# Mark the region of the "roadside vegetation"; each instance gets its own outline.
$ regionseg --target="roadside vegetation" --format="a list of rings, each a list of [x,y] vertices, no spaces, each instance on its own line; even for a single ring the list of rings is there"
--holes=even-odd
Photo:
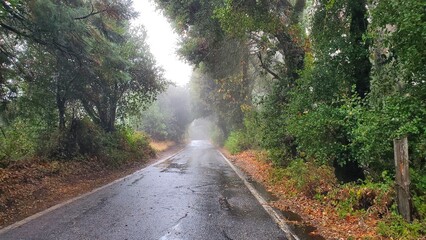
[[[165,90],[168,83],[162,76],[162,69],[157,66],[145,42],[146,34],[143,27],[131,27],[130,22],[137,14],[132,8],[130,1],[97,1],[93,2],[81,1],[66,2],[45,0],[29,1],[1,1],[0,10],[1,15],[0,76],[0,127],[1,131],[0,152],[0,167],[7,167],[15,163],[35,156],[55,160],[80,160],[94,158],[116,165],[123,161],[143,157],[149,149],[148,136],[133,131],[126,122],[128,118],[151,104],[161,92]]]
[[[185,88],[169,87],[170,83],[163,76],[162,69],[157,65],[145,41],[147,36],[143,26],[132,26],[130,21],[137,16],[131,1],[102,0],[90,1],[80,0],[70,1],[36,0],[0,0],[0,7],[0,226],[4,226],[64,200],[83,193],[143,166],[159,152],[165,151],[184,139],[185,129],[191,119],[185,108],[187,99]],[[155,129],[154,123],[162,124],[168,128]],[[149,122],[149,117],[162,119]]]
[[[267,180],[285,187],[286,196],[303,196],[333,210],[336,217],[327,221],[328,226],[341,219],[353,224],[364,221],[369,222],[366,236],[357,230],[351,235],[344,231],[330,237],[358,238],[363,237],[399,239],[420,239],[426,236],[426,140],[426,94],[425,2],[420,0],[408,1],[397,0],[361,1],[336,0],[332,1],[273,1],[205,0],[177,1],[155,0],[174,24],[176,31],[182,35],[180,54],[197,67],[191,81],[191,87],[194,113],[196,117],[210,116],[215,122],[212,137],[219,145],[224,145],[233,154],[252,149],[265,153],[265,162],[272,164]],[[413,221],[405,221],[397,211],[393,139],[408,137],[411,180],[410,194],[413,206]]]

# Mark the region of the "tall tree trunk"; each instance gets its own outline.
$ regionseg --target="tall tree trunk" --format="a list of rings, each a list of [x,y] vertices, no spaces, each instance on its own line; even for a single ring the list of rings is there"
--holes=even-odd
[[[252,86],[250,78],[248,73],[249,63],[249,56],[250,58],[248,47],[245,47],[244,50],[242,64],[242,68],[243,88],[243,96],[241,96],[245,104],[251,104],[251,96]],[[243,46],[247,46],[247,43],[246,45]]]
[[[353,77],[356,81],[355,83],[357,92],[361,97],[365,97],[370,90],[370,74],[372,65],[369,59],[369,44],[363,41],[363,35],[366,33],[368,25],[366,4],[366,0],[361,0],[359,1],[349,1],[349,6],[351,17],[350,32],[353,38],[354,42],[353,41],[354,47],[357,52],[356,58],[351,59],[353,65],[356,66]]]
[[[113,132],[117,129],[115,128],[116,114],[116,104],[112,105],[114,106],[110,106],[109,112],[110,111],[109,115],[108,124],[107,132]]]
[[[66,125],[65,115],[66,109],[66,100],[64,96],[61,95],[63,95],[63,91],[61,89],[60,83],[58,79],[57,81],[56,98],[56,102],[58,111],[59,123],[59,128],[60,130],[64,130]]]

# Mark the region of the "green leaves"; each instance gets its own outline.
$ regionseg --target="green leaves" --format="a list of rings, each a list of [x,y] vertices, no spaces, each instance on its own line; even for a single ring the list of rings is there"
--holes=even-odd
[[[410,84],[406,86],[416,91],[425,91],[425,84],[420,83],[426,79],[426,71],[424,67],[426,64],[426,47],[424,43],[426,36],[426,12],[425,14],[426,4],[424,1],[418,0],[408,2],[400,0],[386,0],[377,2],[379,3],[372,7],[372,15],[373,23],[370,31],[376,36],[376,46],[381,49],[386,48],[392,54],[387,58],[392,59],[396,59],[399,70],[398,75],[405,82]]]
[[[221,24],[222,29],[230,35],[238,38],[242,38],[252,31],[256,30],[258,22],[245,12],[237,9],[233,9],[232,4],[233,0],[227,0],[224,7],[215,8],[213,17],[219,20]]]
[[[167,83],[162,76],[162,70],[157,66],[145,42],[146,34],[142,27],[138,31],[130,29],[129,21],[135,14],[129,1],[67,1],[36,0],[27,2],[15,1],[0,1],[0,14],[7,10],[7,17],[0,15],[1,25],[0,62],[0,100],[2,104],[0,115],[10,123],[5,130],[10,137],[2,137],[22,142],[22,152],[32,152],[41,137],[59,128],[61,137],[71,127],[72,123],[83,119],[108,132],[116,131],[116,118],[123,119],[136,112],[142,107],[154,101],[157,95],[164,90]],[[0,155],[15,158],[13,154],[4,154],[7,149],[14,149],[9,146],[4,150],[0,150]],[[60,155],[73,149],[60,148]],[[53,139],[56,143],[60,145],[60,139]],[[18,123],[20,128],[12,128]],[[26,139],[32,139],[28,145]]]

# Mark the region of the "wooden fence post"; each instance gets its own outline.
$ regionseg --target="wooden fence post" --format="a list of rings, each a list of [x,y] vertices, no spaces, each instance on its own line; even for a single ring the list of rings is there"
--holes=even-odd
[[[410,183],[409,168],[408,143],[407,137],[404,137],[400,139],[394,139],[394,153],[396,172],[396,180],[397,200],[399,213],[408,221],[412,221],[411,210],[412,210],[410,192],[409,187]]]

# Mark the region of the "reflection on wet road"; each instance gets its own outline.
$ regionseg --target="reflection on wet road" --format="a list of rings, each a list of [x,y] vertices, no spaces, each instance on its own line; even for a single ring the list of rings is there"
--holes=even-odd
[[[86,197],[44,215],[20,227],[0,235],[0,239],[181,239],[286,239],[284,234],[277,226],[214,147],[206,141],[199,141],[191,142],[182,152],[167,160],[138,172],[125,179]]]

